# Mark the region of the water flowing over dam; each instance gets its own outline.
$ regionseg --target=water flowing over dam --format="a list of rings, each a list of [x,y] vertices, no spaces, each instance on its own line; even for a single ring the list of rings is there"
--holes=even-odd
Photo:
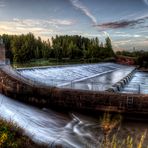
[[[121,92],[124,93],[133,93],[137,94],[135,93],[142,94],[148,94],[148,73],[144,72],[136,72],[133,76],[130,82],[128,83],[130,84],[125,85],[125,86],[122,90]]]
[[[53,86],[65,88],[69,88],[85,90],[98,91],[104,91],[108,89],[113,85],[129,74],[130,72],[134,70],[134,67],[125,66],[117,64],[111,63],[103,63],[99,64],[90,64],[67,66],[60,66],[40,68],[20,69],[17,70],[20,75],[35,82],[39,82],[47,86]]]

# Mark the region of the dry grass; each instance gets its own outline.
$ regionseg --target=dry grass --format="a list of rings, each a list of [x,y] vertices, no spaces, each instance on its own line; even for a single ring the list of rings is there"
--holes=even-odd
[[[44,148],[48,146],[40,145],[35,143],[28,137],[22,134],[24,133],[22,129],[18,128],[15,124],[10,123],[0,119],[0,148]]]
[[[97,147],[100,148],[143,148],[144,141],[146,137],[147,133],[147,130],[144,131],[141,135],[141,137],[139,141],[135,141],[135,140],[131,135],[127,135],[127,138],[123,139],[122,140],[118,138],[117,134],[112,134],[114,135],[109,137],[109,136],[112,131],[119,126],[120,126],[121,120],[122,119],[121,116],[118,116],[114,117],[108,113],[105,113],[103,117],[100,121],[101,121],[101,126],[104,136],[103,134],[104,138],[104,139],[102,143]]]

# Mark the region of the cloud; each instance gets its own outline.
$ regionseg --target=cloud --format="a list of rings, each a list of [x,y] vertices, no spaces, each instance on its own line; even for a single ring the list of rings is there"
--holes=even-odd
[[[132,38],[139,38],[143,36],[139,34],[132,34],[126,33],[120,32],[122,33],[118,32],[120,33],[116,32],[111,36],[114,37],[119,37]]]
[[[104,31],[103,30],[103,35],[104,33],[105,37],[109,37],[110,36],[108,32]]]
[[[143,0],[146,5],[148,5],[148,0]]]
[[[140,38],[136,39],[126,39],[115,41],[114,40],[114,44],[116,44],[119,48],[117,49],[128,49],[129,50],[133,48],[134,47],[136,47],[137,50],[146,50],[147,52],[148,43],[146,38],[138,39]]]
[[[0,8],[7,6],[6,5],[4,1],[0,1]]]
[[[44,39],[46,39],[57,34],[61,34],[62,32],[56,28],[55,29],[55,25],[64,26],[68,26],[73,24],[73,21],[67,20],[61,20],[55,19],[47,20],[29,19],[21,19],[15,18],[9,21],[0,21],[0,34],[5,34],[3,33],[9,34],[13,34],[11,35],[18,34],[28,34],[26,33],[31,32],[35,34],[35,36],[40,36]]]
[[[56,19],[52,19],[46,22],[50,23],[48,24],[59,25],[70,26],[76,23],[74,22],[76,21],[70,20],[66,20]]]
[[[62,26],[60,25],[66,26],[70,26],[74,24],[76,22],[73,20],[69,20],[55,19],[45,20],[41,20],[35,19],[37,20],[31,19],[27,19],[21,20],[23,19],[14,18],[13,21],[23,25],[30,26],[38,25],[42,24],[47,25],[54,25],[52,26],[57,25]]]
[[[98,24],[97,23],[97,21],[95,17],[86,6],[85,6],[78,0],[70,0],[70,1],[74,7],[82,11],[85,15],[86,16],[89,18],[90,18],[94,25]]]
[[[146,16],[132,20],[122,20],[118,21],[110,22],[99,24],[94,27],[96,27],[100,28],[104,30],[105,29],[116,29],[125,28],[129,28],[130,27],[131,28],[137,26],[135,25],[143,24],[145,21],[146,20],[148,19],[148,16]]]

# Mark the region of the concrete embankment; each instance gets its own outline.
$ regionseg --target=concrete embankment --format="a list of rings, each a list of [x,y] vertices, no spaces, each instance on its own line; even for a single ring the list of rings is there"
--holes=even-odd
[[[55,107],[71,109],[78,110],[82,110],[97,111],[95,112],[102,111],[106,111],[132,113],[139,113],[148,114],[148,95],[126,94],[122,94],[110,92],[101,92],[83,91],[81,90],[63,89],[51,87],[44,87],[40,85],[36,84],[34,84],[30,81],[24,79],[10,69],[8,71],[8,67],[5,67],[0,69],[0,92],[12,98],[17,99],[24,102],[42,107]]]

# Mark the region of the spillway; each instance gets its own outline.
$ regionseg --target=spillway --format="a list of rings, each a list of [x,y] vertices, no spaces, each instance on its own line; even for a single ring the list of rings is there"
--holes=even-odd
[[[125,86],[122,90],[121,92],[124,93],[141,94],[148,94],[148,73],[146,72],[136,72],[133,76],[130,82],[126,85]]]
[[[53,86],[67,88],[79,89],[95,91],[104,91],[108,89],[115,83],[119,81],[133,70],[134,70],[134,67],[124,66],[119,64],[109,63],[102,63],[100,64],[84,64],[78,65],[60,66],[40,68],[21,69],[17,69],[17,71],[21,76],[31,80],[35,82],[37,82],[47,86]]]

